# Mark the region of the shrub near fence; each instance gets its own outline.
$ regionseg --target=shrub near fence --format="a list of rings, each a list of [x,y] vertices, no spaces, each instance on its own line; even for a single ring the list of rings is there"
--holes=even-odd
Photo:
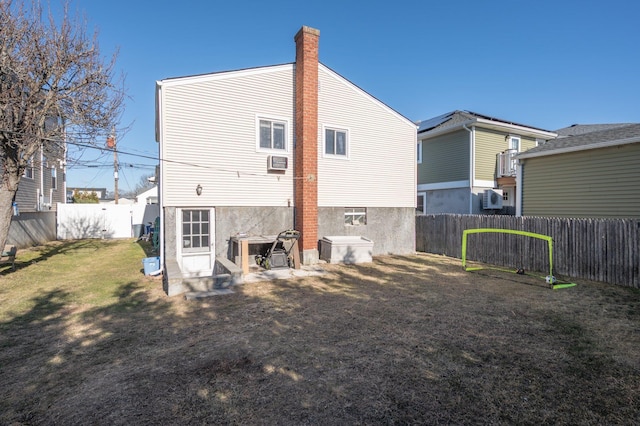
[[[554,275],[600,281],[625,286],[640,288],[640,219],[588,219],[471,215],[416,215],[416,249],[419,251],[461,258],[462,233],[465,229],[484,228],[497,228],[527,231],[551,236],[553,240]],[[480,262],[510,268],[548,273],[548,258],[547,243],[541,240],[510,234],[470,234],[467,246],[467,260]]]

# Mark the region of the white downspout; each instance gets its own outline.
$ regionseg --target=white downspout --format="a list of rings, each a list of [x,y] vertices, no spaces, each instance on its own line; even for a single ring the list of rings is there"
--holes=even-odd
[[[469,175],[469,214],[473,214],[473,191],[475,172],[475,164],[474,160],[475,146],[475,129],[474,125],[470,130],[464,123],[462,127],[469,132],[469,144],[470,148],[469,156],[470,154]]]
[[[38,206],[37,211],[42,211],[44,206],[44,170],[45,166],[44,161],[43,147],[41,143],[39,156],[40,170],[40,181],[38,191]]]
[[[159,215],[160,219],[158,229],[154,232],[159,232],[158,238],[159,250],[159,269],[155,271],[151,271],[149,274],[153,276],[159,275],[164,272],[164,260],[165,256],[164,241],[164,208],[161,183],[163,174],[164,163],[163,161],[162,142],[163,138],[162,125],[162,86],[158,84],[157,95],[157,105],[158,112],[157,123],[156,123],[158,135],[159,171],[158,176],[156,176],[156,183],[158,187],[158,195]]]
[[[67,204],[67,184],[66,180],[67,172],[67,151],[68,149],[67,142],[66,125],[63,130],[64,134],[64,140],[63,147],[64,145],[63,153],[63,157],[61,167],[62,171],[63,203]]]

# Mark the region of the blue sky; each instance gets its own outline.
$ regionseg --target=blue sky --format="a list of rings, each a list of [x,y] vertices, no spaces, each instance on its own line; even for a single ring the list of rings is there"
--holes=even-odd
[[[199,0],[139,2],[134,0],[75,0],[71,7],[86,16],[89,30],[98,29],[101,49],[106,56],[119,47],[118,67],[125,73],[129,97],[122,123],[132,128],[117,141],[120,151],[144,156],[158,157],[154,133],[154,100],[155,82],[164,78],[293,62],[295,58],[294,35],[303,24],[320,30],[320,61],[414,122],[457,109],[464,109],[550,130],[578,123],[640,122],[640,3],[634,0],[582,1],[567,0],[423,1],[404,0],[388,1],[287,1],[238,1]],[[104,167],[68,169],[67,184],[73,187],[104,187],[113,191],[113,155],[97,151],[84,153],[83,159]],[[152,173],[152,159],[120,154],[119,189],[134,188],[141,175]]]

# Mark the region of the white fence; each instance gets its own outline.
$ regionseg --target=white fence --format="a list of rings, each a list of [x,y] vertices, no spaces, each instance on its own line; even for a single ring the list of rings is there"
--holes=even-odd
[[[159,205],[155,204],[59,204],[57,206],[57,239],[70,239],[101,238],[128,238],[140,236],[145,224],[154,223],[155,219],[159,214]]]

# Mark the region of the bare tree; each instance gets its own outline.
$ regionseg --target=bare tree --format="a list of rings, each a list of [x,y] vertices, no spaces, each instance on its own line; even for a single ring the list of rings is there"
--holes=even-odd
[[[20,180],[31,157],[41,148],[52,157],[63,152],[66,141],[91,145],[103,145],[108,132],[117,124],[124,104],[124,76],[115,76],[115,63],[117,52],[109,59],[102,58],[95,31],[92,36],[87,34],[85,21],[69,16],[69,3],[65,4],[63,16],[57,23],[51,11],[45,14],[39,2],[24,1],[0,0],[0,248],[5,244],[11,220],[12,206]]]
[[[145,191],[150,189],[156,185],[155,180],[155,174],[150,172],[149,174],[145,174],[139,177],[139,179],[135,187],[132,191],[134,196],[136,196]]]

